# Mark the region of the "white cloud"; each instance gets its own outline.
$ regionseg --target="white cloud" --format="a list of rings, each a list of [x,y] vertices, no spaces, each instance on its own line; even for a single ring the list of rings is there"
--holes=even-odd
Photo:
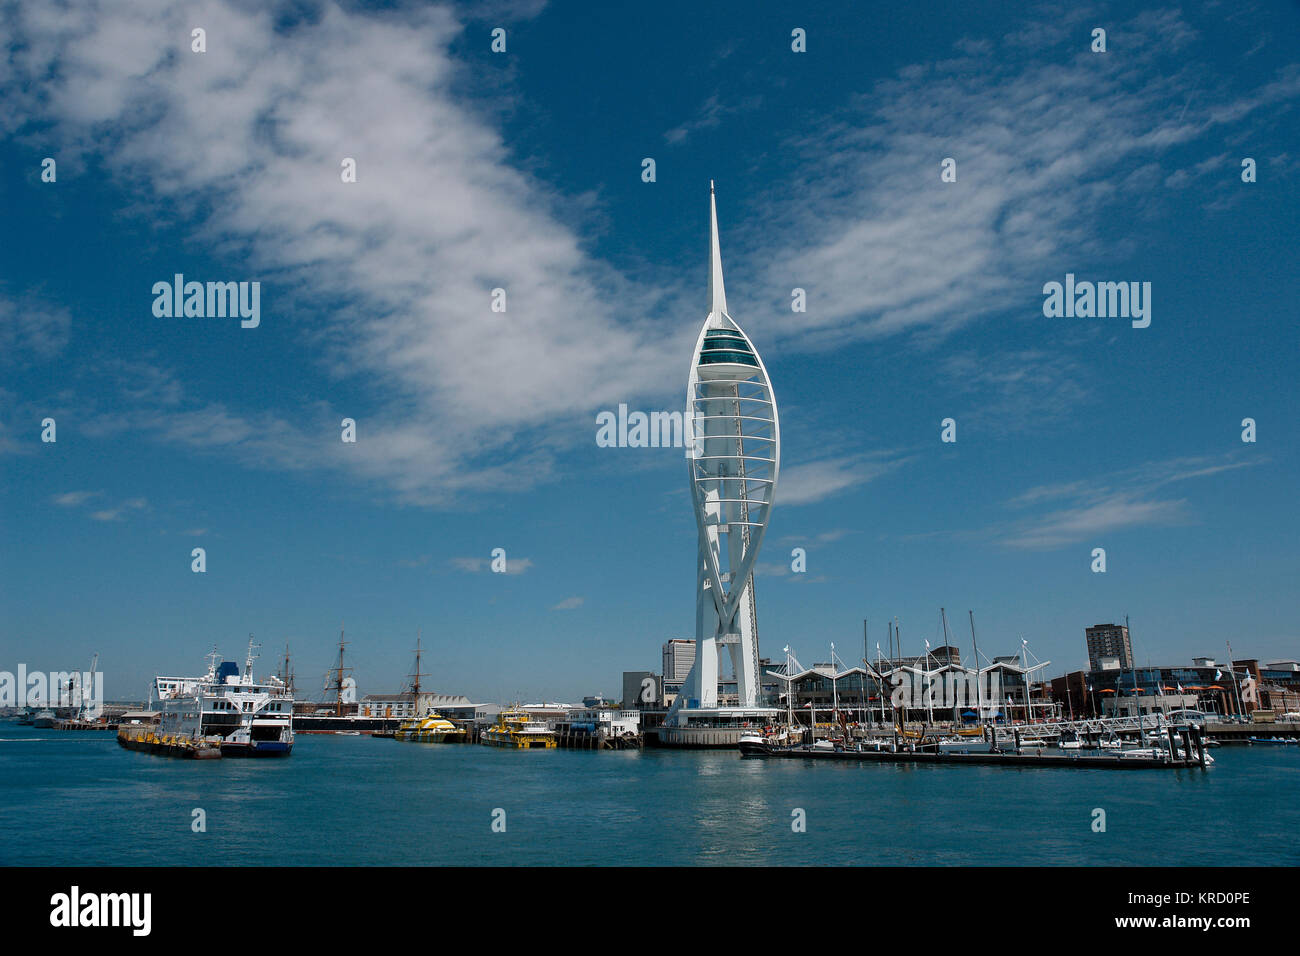
[[[724,102],[719,93],[714,93],[706,99],[692,119],[666,132],[663,137],[671,145],[677,145],[683,142],[692,134],[699,131],[719,127],[726,116],[737,113],[751,111],[760,107],[762,103],[762,97],[755,95],[746,96],[736,102]]]
[[[0,361],[8,362],[27,353],[40,360],[50,360],[64,350],[69,340],[71,317],[67,310],[39,296],[27,294],[13,297],[0,293]]]
[[[853,455],[840,458],[830,458],[787,466],[781,469],[774,498],[776,505],[780,507],[810,504],[841,493],[873,480],[905,464],[910,459],[902,457],[894,457],[889,453],[873,453],[864,455]]]
[[[115,507],[94,511],[90,516],[94,521],[107,522],[120,521],[127,515],[135,511],[144,510],[147,506],[147,501],[143,498],[136,498],[123,502]]]
[[[1143,15],[1109,25],[1109,43],[1124,53],[1091,54],[1081,12],[1062,7],[999,39],[963,39],[952,59],[906,66],[785,147],[798,158],[798,179],[776,183],[748,230],[774,238],[753,251],[756,284],[738,286],[760,303],[788,302],[792,286],[807,289],[808,313],[792,316],[788,309],[754,308],[753,332],[776,337],[789,349],[838,348],[852,341],[908,334],[927,344],[990,313],[1020,311],[1026,320],[1041,318],[1041,284],[1079,261],[1103,261],[1117,250],[1102,239],[1105,216],[1120,212],[1127,222],[1158,209],[1161,162],[1169,162],[1170,148],[1202,139],[1221,151],[1223,125],[1300,98],[1300,69],[1289,68],[1259,89],[1236,98],[1205,83],[1213,68],[1183,54],[1191,31],[1175,10]],[[942,183],[939,163],[949,156],[957,161],[957,181]],[[1192,89],[1205,103],[1180,118]]]
[[[1094,399],[1087,370],[1071,356],[1035,349],[1019,349],[992,355],[971,351],[951,355],[942,363],[943,376],[958,392],[981,396],[979,403],[970,413],[959,416],[959,425],[973,424],[990,432],[1011,432],[1043,427],[1084,412]]]
[[[102,492],[94,491],[74,491],[56,495],[51,498],[52,502],[61,507],[77,507],[98,496]]]
[[[584,604],[585,598],[578,596],[574,596],[562,600],[551,607],[551,610],[570,610],[578,608]]]
[[[491,558],[467,557],[453,557],[448,563],[453,567],[464,572],[475,573],[490,569],[492,562]],[[521,574],[533,567],[534,563],[531,558],[515,558],[507,556],[504,571],[493,573],[499,573],[511,575]]]
[[[246,274],[220,277],[263,281],[263,330],[286,325],[314,362],[371,403],[356,446],[338,442],[340,410],[323,401],[302,409],[247,410],[225,396],[189,395],[160,367],[122,390],[130,406],[87,418],[90,431],[138,430],[164,441],[275,469],[331,469],[390,490],[399,500],[434,505],[500,491],[518,493],[556,475],[555,453],[589,437],[589,411],[636,397],[676,394],[699,314],[698,282],[660,286],[622,276],[584,247],[587,199],[568,199],[514,166],[502,135],[455,90],[465,69],[449,52],[463,34],[455,13],[444,7],[361,12],[330,6],[287,25],[257,2],[140,2],[81,7],[74,18],[57,4],[23,4],[6,10],[11,56],[0,67],[1,131],[51,144],[70,168],[91,155],[150,217],[181,224]],[[788,146],[769,194],[752,196],[756,215],[724,222],[724,245],[740,320],[768,350],[807,351],[890,334],[937,336],[1023,299],[1032,314],[1044,274],[1096,247],[1096,216],[1112,202],[1151,202],[1142,185],[1164,151],[1291,101],[1300,93],[1300,72],[1283,70],[1273,82],[1236,99],[1197,84],[1196,62],[1169,71],[1159,51],[1185,46],[1189,30],[1175,11],[1116,24],[1109,36],[1126,54],[1094,57],[1073,27],[1078,14],[1052,15],[998,38],[964,38],[952,60],[906,67]],[[847,490],[867,479],[843,462],[788,467],[777,500],[796,505]],[[66,342],[68,319],[55,311],[12,335],[47,353]],[[727,124],[732,106],[719,93],[683,131]],[[743,305],[788,300],[796,283],[809,291],[807,314]],[[189,52],[189,29],[200,21],[208,31],[208,53]],[[958,159],[958,183],[939,182],[939,159]],[[340,182],[342,158],[358,160],[358,183]],[[490,291],[506,288],[508,313],[490,312]],[[158,277],[170,277],[176,262],[161,254]]]
[[[159,439],[191,446],[238,446],[248,458],[281,467],[333,465],[393,486],[401,499],[437,503],[467,490],[522,489],[550,473],[546,435],[572,416],[662,387],[662,371],[680,362],[695,315],[685,310],[679,329],[648,320],[662,293],[634,287],[587,253],[570,223],[580,210],[510,164],[501,135],[462,104],[452,90],[457,68],[449,52],[462,27],[446,7],[363,15],[326,5],[316,19],[276,29],[275,14],[258,3],[208,2],[192,10],[161,1],[91,7],[70,18],[54,7],[24,5],[13,12],[16,47],[7,93],[9,124],[42,116],[69,156],[92,148],[121,185],[139,187],[153,215],[186,217],[197,239],[211,243],[263,283],[262,326],[290,325],[302,338],[326,346],[323,364],[339,377],[353,376],[380,408],[347,456],[285,415],[248,415],[215,401],[147,408],[130,426],[149,428]],[[534,453],[497,464],[522,430],[539,431]],[[189,52],[189,27],[202,21],[208,34],[207,54]],[[339,181],[343,157],[357,159],[358,183]],[[492,288],[507,292],[507,313],[490,311]],[[175,262],[159,259],[159,277],[171,275]]]
[[[1161,490],[1168,485],[1252,466],[1263,460],[1244,461],[1227,458],[1183,458],[1150,463],[1109,475],[1103,483],[1078,480],[1032,488],[1007,502],[1008,506],[1023,509],[1053,502],[1052,510],[1019,520],[999,537],[1006,546],[1029,550],[1051,549],[1082,541],[1104,546],[1101,535],[1137,527],[1182,524],[1193,521],[1186,498],[1161,497]]]

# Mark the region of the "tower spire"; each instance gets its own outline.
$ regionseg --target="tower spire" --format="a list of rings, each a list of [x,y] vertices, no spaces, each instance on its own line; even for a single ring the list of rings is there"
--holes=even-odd
[[[708,287],[710,313],[720,315],[727,311],[721,261],[715,197],[713,180],[710,180],[710,205],[711,209],[710,234],[710,261]]]

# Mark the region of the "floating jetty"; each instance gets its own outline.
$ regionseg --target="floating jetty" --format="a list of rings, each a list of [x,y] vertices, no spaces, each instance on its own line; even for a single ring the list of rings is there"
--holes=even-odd
[[[118,729],[118,724],[100,720],[90,720],[76,717],[59,720],[54,724],[54,729],[68,731],[93,731],[114,730]]]
[[[1155,756],[1124,756],[1117,754],[1046,753],[1039,751],[1033,753],[995,752],[934,752],[899,750],[840,750],[800,747],[773,749],[761,755],[767,758],[779,758],[860,762],[886,762],[955,765],[980,765],[1127,769],[1150,769],[1155,768],[1176,769],[1199,768],[1203,766],[1196,757],[1171,757],[1159,751]]]
[[[1107,750],[1096,752],[1065,751],[1053,753],[1037,746],[1025,752],[1017,738],[1015,749],[1003,750],[995,743],[987,749],[942,749],[939,745],[896,740],[871,746],[861,743],[844,745],[821,741],[813,745],[777,746],[752,737],[741,743],[741,755],[749,757],[862,762],[916,763],[921,764],[1092,768],[1097,769],[1207,769],[1212,760],[1206,753],[1204,738],[1197,727],[1168,729],[1167,742],[1144,748]]]
[[[1225,744],[1248,744],[1256,741],[1260,738],[1273,738],[1286,739],[1292,742],[1300,742],[1300,722],[1290,721],[1277,721],[1264,723],[1238,723],[1234,724],[1214,722],[1206,722],[1204,729],[1206,734]]]

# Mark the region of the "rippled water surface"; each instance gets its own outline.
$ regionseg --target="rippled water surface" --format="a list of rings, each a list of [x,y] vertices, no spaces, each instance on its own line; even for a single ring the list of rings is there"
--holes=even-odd
[[[299,736],[290,759],[186,761],[119,749],[112,734],[47,731],[0,723],[0,862],[12,865],[661,864],[1168,865],[1300,864],[1300,747],[1221,747],[1209,770],[1092,770],[837,764],[743,759],[733,752],[647,750],[643,752],[507,751],[472,745],[424,745],[357,737]],[[1106,811],[1106,833],[1092,832],[1093,808]],[[205,810],[207,832],[192,832],[194,808]],[[505,833],[492,832],[493,812],[505,810]],[[804,810],[807,832],[792,831],[795,809]]]

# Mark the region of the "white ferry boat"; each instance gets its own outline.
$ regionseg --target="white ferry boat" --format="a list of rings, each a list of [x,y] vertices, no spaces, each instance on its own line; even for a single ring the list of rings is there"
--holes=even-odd
[[[210,655],[208,672],[201,678],[156,677],[151,689],[150,709],[158,712],[158,721],[155,727],[142,727],[127,734],[119,733],[119,742],[126,748],[187,755],[212,755],[215,750],[223,757],[290,756],[293,743],[293,697],[283,681],[273,676],[259,682],[253,678],[254,646],[251,642],[242,673],[236,662],[224,661],[217,665],[217,653]]]

